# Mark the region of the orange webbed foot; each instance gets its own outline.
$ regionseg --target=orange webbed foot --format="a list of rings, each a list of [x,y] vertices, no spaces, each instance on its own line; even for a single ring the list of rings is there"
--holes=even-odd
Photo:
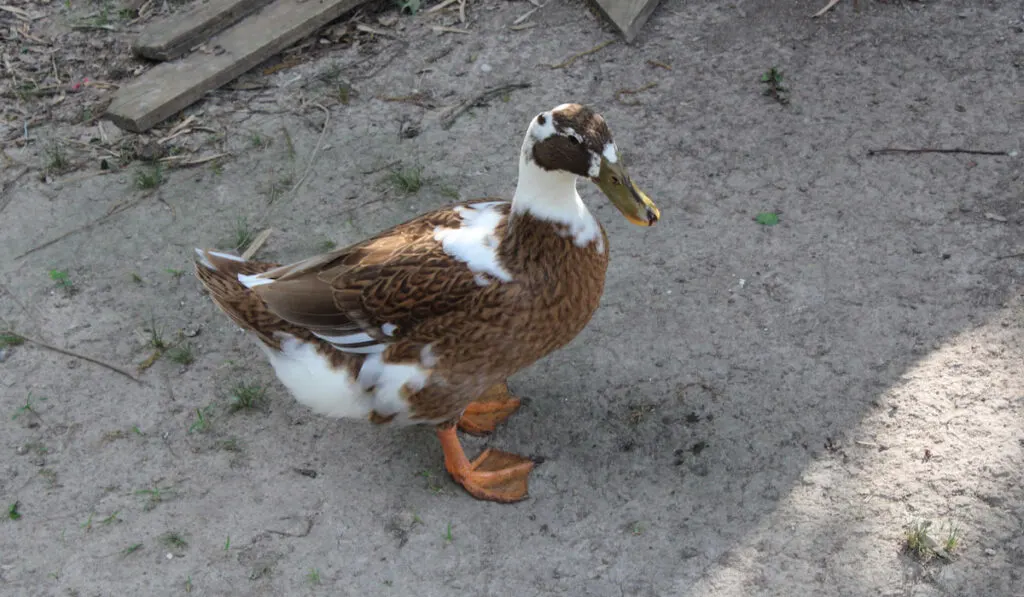
[[[466,491],[478,499],[506,503],[518,502],[528,496],[528,476],[535,464],[532,460],[518,455],[498,450],[488,449],[470,463],[466,457],[457,436],[455,426],[438,426],[437,433],[444,451],[446,468],[454,480],[464,487]]]
[[[484,435],[494,432],[497,426],[509,418],[521,406],[521,400],[510,393],[506,383],[501,383],[491,388],[482,396],[470,404],[463,413],[458,423],[458,428],[464,432],[474,435]]]

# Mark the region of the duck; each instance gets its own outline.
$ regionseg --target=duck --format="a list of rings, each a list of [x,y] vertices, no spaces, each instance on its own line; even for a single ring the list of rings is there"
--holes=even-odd
[[[293,398],[320,416],[365,420],[381,426],[429,425],[435,428],[449,476],[476,499],[510,504],[528,497],[528,478],[537,463],[531,458],[489,447],[471,461],[463,450],[457,431],[481,436],[491,433],[521,407],[522,399],[509,391],[508,378],[571,342],[588,325],[602,298],[609,259],[608,233],[587,208],[576,187],[580,178],[592,181],[629,223],[648,228],[660,219],[660,210],[631,178],[604,118],[585,104],[566,103],[532,117],[519,153],[517,185],[511,200],[489,197],[458,202],[420,215],[355,244],[287,264],[249,260],[221,251],[195,248],[195,273],[215,305],[254,339]]]

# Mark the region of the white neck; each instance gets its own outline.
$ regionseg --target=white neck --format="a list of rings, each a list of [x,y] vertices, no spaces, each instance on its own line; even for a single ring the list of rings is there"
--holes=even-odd
[[[589,212],[576,189],[577,176],[569,172],[544,170],[527,157],[527,152],[532,150],[532,139],[528,136],[520,156],[518,180],[512,203],[512,213],[528,213],[538,219],[567,226],[577,245],[582,247],[600,238],[601,234],[597,221]]]

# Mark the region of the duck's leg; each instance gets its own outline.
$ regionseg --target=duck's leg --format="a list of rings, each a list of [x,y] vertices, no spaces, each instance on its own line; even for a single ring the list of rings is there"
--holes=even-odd
[[[519,408],[521,400],[510,393],[506,381],[489,388],[483,395],[468,406],[458,422],[459,429],[473,435],[485,435],[493,432],[499,424],[503,422]]]
[[[437,426],[437,434],[444,452],[446,468],[455,481],[462,485],[468,493],[479,499],[507,503],[515,502],[526,498],[528,492],[527,483],[528,475],[534,466],[534,462],[519,455],[496,450],[488,449],[471,462],[467,458],[457,436],[456,425],[451,422]]]

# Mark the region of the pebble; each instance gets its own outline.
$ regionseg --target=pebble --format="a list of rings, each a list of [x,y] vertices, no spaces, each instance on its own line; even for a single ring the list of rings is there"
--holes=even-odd
[[[992,548],[986,548],[984,551],[985,555],[990,556],[995,556],[997,551]]]
[[[485,73],[488,73],[492,71],[492,67],[488,64],[484,63],[480,65],[480,70]]]

